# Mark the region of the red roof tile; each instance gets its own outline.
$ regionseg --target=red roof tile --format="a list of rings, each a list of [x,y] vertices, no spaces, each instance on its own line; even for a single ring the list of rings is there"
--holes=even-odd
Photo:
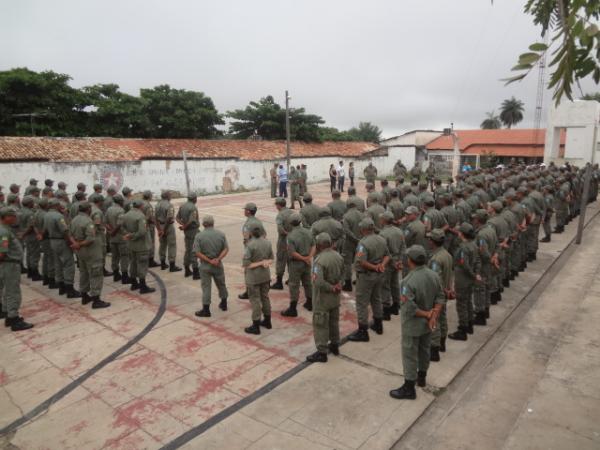
[[[163,159],[180,158],[185,150],[189,159],[216,159],[265,160],[283,159],[286,154],[286,146],[284,141],[211,140],[185,139],[131,139],[109,138],[58,138],[36,137],[0,137],[0,160],[37,160],[82,162],[87,161],[133,161],[145,159]],[[362,142],[333,142],[315,143],[291,142],[291,153],[293,157],[321,157],[325,156],[358,157],[379,148],[375,144]]]

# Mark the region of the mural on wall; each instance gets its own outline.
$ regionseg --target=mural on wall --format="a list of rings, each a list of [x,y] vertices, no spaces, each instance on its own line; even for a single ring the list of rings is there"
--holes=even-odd
[[[224,169],[223,185],[222,187],[224,192],[230,192],[237,188],[237,184],[239,180],[240,176],[240,171],[238,165],[229,165]]]
[[[112,165],[105,165],[96,173],[95,177],[103,186],[105,190],[111,186],[115,186],[117,191],[120,191],[124,183],[124,179],[123,174],[121,170],[118,166]]]

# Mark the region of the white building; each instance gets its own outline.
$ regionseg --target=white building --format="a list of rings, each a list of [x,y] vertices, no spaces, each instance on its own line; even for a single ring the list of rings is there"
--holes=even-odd
[[[380,142],[380,146],[387,150],[389,159],[395,162],[399,159],[410,170],[418,160],[421,164],[421,168],[424,169],[427,167],[427,154],[426,145],[443,134],[441,131],[429,130],[414,130],[401,135],[385,139]]]

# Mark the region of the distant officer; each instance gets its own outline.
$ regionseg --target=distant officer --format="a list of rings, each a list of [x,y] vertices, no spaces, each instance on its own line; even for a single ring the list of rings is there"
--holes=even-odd
[[[393,172],[395,177],[406,177],[407,173],[407,170],[401,160],[398,160],[395,164],[393,168]]]
[[[362,213],[364,213],[366,209],[365,205],[365,201],[361,198],[357,196],[356,191],[356,187],[352,186],[347,189],[348,195],[348,199],[346,200],[350,200],[350,199],[354,200],[356,204],[356,208]]]
[[[151,243],[150,247],[149,258],[149,267],[151,268],[160,266],[155,260],[155,250],[156,228],[155,224],[156,222],[154,209],[151,203],[152,199],[152,192],[148,190],[143,192],[143,198],[144,204],[142,210],[146,218],[147,222],[147,228]]]
[[[222,261],[228,253],[229,249],[226,237],[224,233],[214,228],[214,218],[211,216],[203,216],[202,223],[204,230],[197,233],[195,236],[192,250],[196,258],[200,259],[200,272],[202,291],[202,300],[203,308],[194,314],[199,317],[211,317],[210,307],[211,301],[211,292],[212,280],[214,280],[218,290],[220,300],[219,307],[222,311],[227,311],[228,307],[227,305],[228,293],[225,280],[225,273]]]
[[[25,190],[25,191],[24,195],[27,196],[27,195],[31,195],[31,192],[34,187],[37,187],[38,180],[34,179],[36,178],[31,178],[29,183],[30,183]]]
[[[311,194],[307,192],[303,195],[304,202],[304,206],[301,208],[300,213],[302,217],[302,222],[304,227],[309,228],[318,220],[319,216],[320,208],[313,203],[313,198]]]
[[[319,220],[312,225],[311,232],[314,239],[319,234],[325,232],[331,237],[333,248],[337,250],[343,249],[344,243],[344,232],[342,224],[331,216],[331,212],[330,207],[326,206],[320,209]]]
[[[42,255],[42,267],[43,285],[48,286],[51,290],[58,287],[55,282],[54,259],[47,234],[44,230],[44,218],[48,210],[48,199],[44,197],[39,200],[38,208],[35,213],[34,218],[34,228],[36,237],[40,244],[40,248]]]
[[[26,252],[27,273],[27,277],[35,281],[40,281],[42,278],[38,271],[40,258],[40,244],[37,238],[34,226],[35,207],[34,198],[27,194],[23,199],[19,220],[19,231],[18,235],[24,244]]]
[[[2,207],[0,210],[0,293],[1,301],[0,318],[5,318],[5,325],[10,327],[12,331],[20,331],[32,328],[32,324],[25,322],[23,318],[19,316],[19,311],[22,301],[20,284],[21,280],[20,274],[23,255],[21,244],[13,232],[13,227],[17,221],[16,209],[9,207]]]
[[[174,223],[175,221],[175,215],[174,208],[170,201],[171,197],[169,190],[161,193],[161,200],[156,206],[155,216],[159,242],[159,252],[161,263],[161,270],[169,269],[170,272],[177,272],[183,270],[179,267],[177,267],[175,262],[176,256],[176,239]],[[169,266],[166,262],[167,252],[168,251]]]
[[[404,238],[404,234],[398,227],[394,226],[394,217],[392,211],[386,211],[380,216],[381,226],[381,230],[379,235],[385,239],[388,249],[391,261],[387,264],[382,287],[383,320],[387,321],[391,320],[391,314],[398,314],[400,305],[400,300],[399,277],[402,270],[406,249]]]
[[[300,174],[301,176],[301,196],[303,196],[307,191],[307,167],[305,164],[301,164]]]
[[[407,252],[410,271],[402,281],[401,287],[402,353],[403,371],[405,382],[400,388],[390,391],[390,396],[397,399],[416,399],[415,383],[421,387],[426,387],[426,377],[430,359],[431,333],[437,326],[437,321],[445,300],[442,284],[438,274],[426,267],[427,257],[425,249],[419,245],[410,247]]]
[[[295,204],[296,200],[299,204],[300,209],[303,205],[301,195],[300,197],[300,192],[301,176],[299,172],[291,165],[288,180],[291,188],[290,195],[291,204],[290,209],[295,209]]]
[[[150,247],[150,238],[147,231],[146,217],[142,211],[144,203],[141,199],[134,199],[131,203],[131,207],[129,211],[122,216],[122,226],[125,232],[123,239],[128,242],[128,246],[130,258],[130,267],[129,274],[132,280],[131,290],[135,290],[139,289],[140,294],[153,293],[156,289],[147,286],[145,278],[148,266],[148,254]]]
[[[341,193],[337,190],[333,190],[331,194],[332,200],[327,206],[330,208],[333,218],[338,221],[342,223],[343,217],[347,207],[345,202],[341,200]]]
[[[435,228],[429,234],[429,238],[431,242],[431,256],[428,263],[428,267],[436,273],[437,273],[440,279],[444,293],[444,301],[440,309],[438,319],[438,326],[432,331],[431,344],[430,360],[435,362],[440,361],[440,357],[439,352],[446,352],[446,341],[448,330],[446,307],[447,300],[454,297],[453,290],[454,269],[452,256],[444,247],[446,234],[443,230]]]
[[[275,201],[275,205],[278,211],[276,218],[276,222],[278,234],[278,238],[276,250],[276,282],[271,285],[270,289],[283,290],[283,277],[286,267],[288,258],[287,251],[287,235],[291,230],[290,218],[292,211],[286,207],[286,200],[282,197],[277,197]]]
[[[363,237],[359,242],[355,257],[355,268],[357,273],[356,296],[356,305],[358,324],[358,329],[347,338],[352,341],[369,342],[368,307],[371,306],[374,324],[370,327],[378,334],[383,334],[383,325],[382,321],[383,313],[381,299],[381,290],[384,278],[384,273],[390,260],[389,252],[385,239],[375,233],[375,226],[371,218],[364,218],[359,225]]]
[[[277,172],[278,164],[274,163],[273,167],[270,170],[271,191],[271,198],[275,198],[277,195],[277,186],[278,188],[277,181]]]
[[[472,225],[465,222],[459,226],[459,236],[462,241],[454,257],[454,271],[456,302],[456,307],[458,318],[458,331],[448,335],[449,339],[467,341],[467,335],[473,333],[473,305],[472,300],[473,290],[475,283],[480,283],[482,279],[480,274],[481,264],[478,254],[478,249],[476,245],[473,241],[475,237],[475,231]]]
[[[72,198],[72,202],[73,204],[76,200],[76,194],[79,192],[83,193],[85,199],[86,186],[85,184],[80,182],[80,183],[77,184],[77,189],[76,193],[73,194]],[[51,180],[45,180],[48,181],[53,181]]]
[[[82,305],[92,302],[92,309],[97,309],[109,307],[110,303],[102,301],[100,297],[103,285],[104,253],[104,241],[98,234],[98,229],[90,217],[92,209],[92,206],[87,202],[81,202],[79,205],[80,212],[78,216],[74,218],[70,225],[70,233],[75,243],[74,247],[77,253],[79,265],[80,279],[80,288],[82,299]]]
[[[274,259],[271,243],[262,236],[260,227],[255,224],[250,229],[251,237],[244,250],[243,260],[242,265],[245,271],[245,281],[250,300],[252,307],[252,325],[246,327],[244,331],[249,334],[261,334],[260,326],[262,326],[268,329],[272,329],[271,316],[271,306],[269,298],[270,268]],[[261,321],[261,313],[264,319]]]
[[[90,195],[91,211],[90,217],[96,228],[96,236],[102,242],[103,262],[102,266],[103,268],[103,276],[108,277],[114,274],[105,268],[107,250],[106,247],[106,230],[104,214],[101,209],[104,202],[104,195],[95,192],[94,194]]]
[[[312,294],[311,271],[312,259],[315,253],[315,242],[311,233],[309,230],[301,226],[302,220],[300,214],[294,213],[289,218],[291,229],[287,235],[287,245],[289,280],[290,304],[286,310],[282,312],[282,316],[291,317],[297,317],[297,304],[299,299],[300,289],[300,283],[303,287],[306,301],[303,306],[308,310],[312,312]]]
[[[197,198],[196,194],[192,193],[188,195],[187,202],[181,205],[177,213],[176,220],[179,225],[179,229],[184,232],[185,251],[183,260],[185,273],[185,277],[193,276],[194,281],[200,279],[200,275],[198,261],[194,253],[194,240],[199,229],[199,223],[198,210],[196,206]]]
[[[113,279],[115,282],[119,281],[123,284],[130,284],[129,273],[129,269],[130,261],[129,256],[128,243],[123,239],[125,232],[123,225],[123,217],[125,213],[123,206],[124,199],[120,194],[116,194],[112,197],[113,202],[106,212],[106,226],[109,238],[111,248]]]
[[[369,183],[374,184],[378,173],[376,168],[371,161],[370,161],[367,167],[363,170],[363,174],[365,178],[367,183]]]
[[[20,196],[20,187],[21,186],[14,183],[9,186],[10,193],[7,197],[7,201],[10,205],[11,201],[11,197],[12,198],[13,206],[14,207],[18,209],[22,208],[21,207]],[[12,197],[11,196],[12,193]]]
[[[320,233],[316,239],[316,248],[318,253],[314,261],[312,271],[313,291],[314,295],[313,330],[314,338],[317,351],[306,358],[308,362],[327,362],[327,355],[328,349],[335,355],[339,355],[340,332],[339,326],[340,293],[342,288],[343,268],[343,259],[339,253],[332,249],[330,237],[325,233]]]
[[[421,174],[421,170],[420,166],[418,162],[415,162],[414,166],[411,168],[410,173],[412,181],[417,180],[417,181],[420,180]]]
[[[267,234],[261,221],[257,217],[256,219],[257,205],[251,202],[244,205],[244,213],[246,220],[242,228],[243,243],[244,247],[251,238],[251,230],[253,227],[257,227],[260,229],[262,237],[266,237]],[[243,293],[238,295],[238,299],[249,299],[249,295],[246,289]]]
[[[75,265],[73,253],[71,246],[76,245],[72,237],[69,232],[69,228],[65,220],[59,199],[53,198],[48,201],[49,212],[44,216],[44,232],[48,235],[52,252],[54,257],[55,279],[59,289],[59,295],[67,294],[67,298],[80,298],[82,294],[73,288],[75,272]]]
[[[347,210],[343,218],[344,243],[342,253],[344,264],[344,280],[343,291],[352,292],[352,267],[354,262],[354,258],[357,246],[362,237],[359,226],[359,224],[365,217],[363,213],[358,210],[356,199],[351,197],[346,202]],[[331,238],[328,234],[330,242]]]

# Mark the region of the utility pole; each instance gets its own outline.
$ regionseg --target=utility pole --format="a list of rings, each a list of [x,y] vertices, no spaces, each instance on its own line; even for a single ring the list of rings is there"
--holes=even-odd
[[[287,170],[289,175],[290,165],[290,135],[289,112],[289,103],[290,97],[287,90],[285,92],[285,98],[286,114],[285,118],[286,132],[286,146],[287,166]]]
[[[186,182],[187,192],[187,196],[191,195],[190,194],[190,184],[188,168],[187,163],[187,155],[185,151],[183,151],[182,154],[183,162],[184,166],[184,170]]]

